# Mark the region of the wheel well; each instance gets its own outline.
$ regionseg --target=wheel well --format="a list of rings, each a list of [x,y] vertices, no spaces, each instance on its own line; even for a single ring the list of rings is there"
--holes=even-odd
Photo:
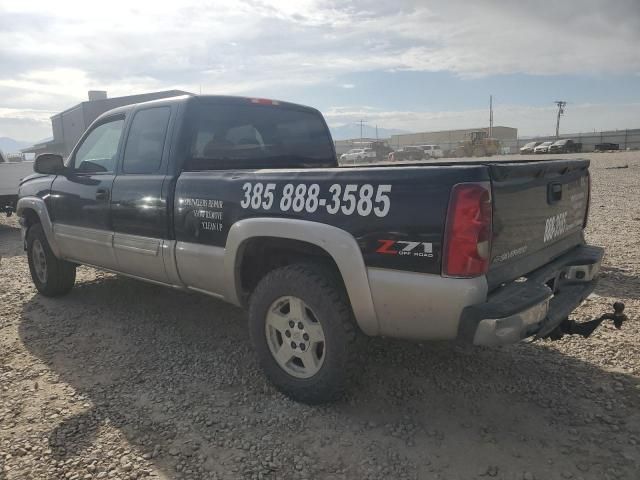
[[[334,276],[339,285],[344,289],[344,283],[338,267],[331,255],[324,249],[314,244],[297,240],[274,237],[255,237],[244,242],[239,251],[237,266],[237,285],[239,289],[241,303],[246,304],[251,294],[261,279],[272,270],[291,264],[309,262],[324,266],[330,274]]]
[[[29,208],[22,210],[21,216],[23,220],[23,223],[26,228],[27,232],[32,226],[36,224],[41,223],[40,219],[37,213],[34,209]]]
[[[21,217],[21,222],[26,229],[27,235],[29,230],[33,225],[40,223],[40,219],[36,211],[30,208],[22,210]],[[27,237],[25,233],[24,239],[25,242],[24,247],[26,251],[26,239]]]

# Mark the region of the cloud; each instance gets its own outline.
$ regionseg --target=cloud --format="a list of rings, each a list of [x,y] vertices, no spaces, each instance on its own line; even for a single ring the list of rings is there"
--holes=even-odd
[[[640,73],[640,55],[636,54],[640,38],[640,3],[636,0],[565,0],[550,7],[539,1],[478,0],[471,3],[461,0],[399,0],[390,3],[371,0],[241,0],[233,2],[189,0],[166,2],[146,0],[112,0],[107,7],[93,8],[78,0],[32,0],[28,2],[4,2],[0,4],[0,90],[3,107],[60,110],[83,100],[88,89],[105,89],[113,96],[161,89],[178,88],[206,93],[255,94],[276,89],[286,94],[288,86],[341,85],[341,75],[382,70],[445,71],[469,78],[499,74],[520,73],[543,75],[592,73],[614,66],[616,73]]]
[[[567,0],[548,10],[535,1],[514,2],[491,0],[470,3],[460,0],[422,2],[406,0],[389,5],[367,0],[326,2],[302,0],[220,2],[187,0],[181,2],[111,1],[108,8],[90,9],[75,1],[53,2],[37,0],[6,5],[0,21],[0,58],[13,74],[22,75],[34,70],[45,72],[55,69],[83,69],[85,76],[76,78],[84,83],[115,83],[125,78],[149,78],[165,83],[185,84],[210,83],[211,87],[241,84],[248,88],[261,81],[286,83],[319,82],[340,74],[377,69],[400,69],[453,72],[468,76],[521,72],[536,74],[551,74],[602,71],[602,65],[615,65],[618,71],[640,72],[640,60],[636,47],[640,39],[640,4],[635,0],[621,0],[613,4],[604,0]]]
[[[0,137],[9,137],[18,140],[34,142],[47,137],[51,135],[51,129],[50,116],[55,112],[40,110],[29,110],[6,108],[0,108]]]
[[[351,89],[355,88],[355,85],[350,83],[345,83],[347,84],[342,84],[341,87],[345,89]]]

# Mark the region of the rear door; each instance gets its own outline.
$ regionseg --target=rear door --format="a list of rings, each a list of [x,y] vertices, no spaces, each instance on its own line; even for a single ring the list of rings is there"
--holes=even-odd
[[[110,218],[110,198],[125,120],[124,115],[106,118],[91,128],[70,158],[68,174],[57,176],[52,185],[52,198],[54,230],[62,254],[65,258],[110,269],[117,268],[112,246],[113,235]]]
[[[168,282],[163,261],[163,244],[168,240],[169,226],[169,214],[167,205],[168,187],[166,183],[169,144],[168,135],[172,107],[168,105],[161,105],[135,111],[131,120],[124,148],[121,164],[114,182],[111,198],[111,214],[114,233],[113,244],[119,271],[149,279],[162,282]]]
[[[583,243],[583,230],[589,198],[588,160],[557,161],[489,164],[492,179],[493,217],[492,263],[488,275],[490,286],[496,286],[502,282],[512,280],[541,266],[575,246]]]

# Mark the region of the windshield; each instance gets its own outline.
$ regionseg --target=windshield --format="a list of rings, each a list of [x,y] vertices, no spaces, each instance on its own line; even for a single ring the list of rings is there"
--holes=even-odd
[[[281,106],[220,104],[202,102],[193,106],[193,111],[188,116],[189,120],[185,137],[188,145],[188,152],[185,168],[189,170],[201,170],[227,168],[243,168],[262,166],[266,163],[273,167],[286,166],[308,166],[335,162],[331,137],[321,116],[313,111]]]

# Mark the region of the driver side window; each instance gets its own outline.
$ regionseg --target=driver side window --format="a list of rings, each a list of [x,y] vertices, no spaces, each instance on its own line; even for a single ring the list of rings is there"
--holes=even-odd
[[[74,170],[81,172],[94,173],[103,173],[114,172],[116,165],[118,147],[124,124],[124,119],[119,119],[106,122],[93,129],[84,140],[76,152],[74,160]]]

